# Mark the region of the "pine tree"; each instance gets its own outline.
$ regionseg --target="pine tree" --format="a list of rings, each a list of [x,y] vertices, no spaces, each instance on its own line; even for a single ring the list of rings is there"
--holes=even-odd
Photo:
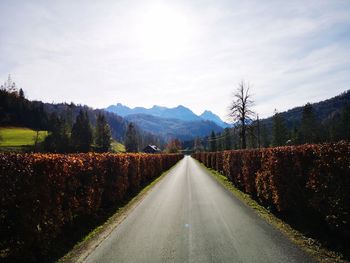
[[[258,148],[258,142],[257,131],[258,127],[256,122],[253,122],[251,125],[247,126],[247,147],[250,148]]]
[[[232,146],[232,141],[231,143],[232,138],[231,137],[230,128],[225,128],[224,131],[224,150],[230,150]]]
[[[194,144],[194,152],[199,152],[203,151],[203,147],[204,148],[201,142],[201,140],[198,136],[196,139],[195,137]]]
[[[99,151],[106,152],[110,149],[111,143],[111,131],[109,126],[103,114],[99,113],[97,117],[96,124],[96,138],[95,142],[97,147]]]
[[[20,99],[24,99],[25,98],[23,89],[21,88],[20,87],[19,94]]]
[[[138,152],[138,147],[137,132],[135,127],[133,123],[129,123],[128,127],[126,132],[125,145],[126,152]]]
[[[70,150],[70,140],[67,128],[67,126],[64,119],[58,117],[56,113],[52,113],[49,118],[48,124],[49,134],[45,139],[43,145],[44,143],[44,149],[49,152],[64,153],[69,152]]]
[[[340,123],[339,128],[340,126],[339,134],[340,132],[341,139],[350,140],[350,105],[348,105],[343,108],[340,119]]]
[[[71,135],[73,149],[74,148],[76,152],[87,152],[90,150],[91,144],[93,140],[93,135],[92,130],[87,113],[86,111],[80,110],[75,122],[72,128],[72,137]]]
[[[269,132],[266,126],[267,125],[261,124],[260,129],[260,143],[261,147],[262,147],[266,148],[270,146],[270,143]]]
[[[276,111],[273,117],[273,128],[272,132],[273,136],[272,143],[273,146],[278,146],[285,145],[287,141],[288,137],[288,131],[285,124],[285,121],[282,115]]]
[[[299,143],[315,143],[319,141],[320,139],[320,132],[321,128],[319,123],[317,121],[312,105],[308,102],[304,107],[302,113],[300,128],[299,133]]]
[[[209,142],[209,151],[213,152],[217,151],[217,147],[216,142],[217,144],[216,140],[216,136],[214,131],[212,131]]]

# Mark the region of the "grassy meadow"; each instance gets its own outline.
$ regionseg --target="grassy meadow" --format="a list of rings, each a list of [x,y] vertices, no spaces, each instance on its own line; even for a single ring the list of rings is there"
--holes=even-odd
[[[20,127],[0,127],[0,150],[21,150],[21,148],[27,148],[34,145],[35,140],[36,136],[36,131],[33,130],[28,128]],[[39,131],[39,135],[38,142],[42,142],[48,134],[48,132],[46,131]]]
[[[122,144],[114,140],[113,140],[111,144],[111,148],[112,152],[125,152],[125,146]]]

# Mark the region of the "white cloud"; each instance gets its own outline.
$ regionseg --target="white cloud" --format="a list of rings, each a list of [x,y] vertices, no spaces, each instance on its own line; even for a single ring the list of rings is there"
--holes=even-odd
[[[294,1],[290,3],[278,1],[136,1],[62,1],[48,4],[44,1],[1,1],[0,6],[0,79],[5,79],[10,72],[14,79],[26,92],[30,98],[57,102],[64,101],[88,104],[95,107],[103,107],[119,102],[132,106],[151,106],[155,104],[170,106],[184,104],[200,114],[205,108],[225,117],[231,94],[240,80],[244,79],[251,83],[256,102],[256,109],[262,117],[271,115],[276,107],[280,111],[312,101],[322,100],[335,95],[349,88],[350,72],[350,3],[346,1]]]

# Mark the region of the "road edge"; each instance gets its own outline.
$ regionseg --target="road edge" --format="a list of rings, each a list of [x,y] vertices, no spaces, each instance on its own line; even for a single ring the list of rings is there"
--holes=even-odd
[[[290,240],[306,253],[310,255],[314,259],[319,262],[324,263],[334,262],[335,263],[349,263],[349,261],[344,260],[341,255],[333,251],[331,251],[323,247],[315,240],[311,238],[306,237],[300,232],[294,229],[288,224],[282,220],[277,217],[264,207],[260,205],[257,201],[253,200],[248,194],[244,193],[235,187],[226,177],[215,170],[209,168],[204,165],[197,160],[193,158],[196,162],[199,165],[207,171],[209,175],[217,181],[221,185],[232,194],[237,198],[246,206],[252,209],[257,215],[263,219],[268,223],[279,231]]]
[[[59,259],[58,259],[57,263],[71,263],[82,262],[109,236],[116,227],[123,222],[126,217],[139,205],[142,201],[154,188],[157,185],[176,167],[181,160],[178,162],[168,170],[164,172],[158,177],[149,184],[142,189],[141,191],[122,207],[118,208],[116,212],[110,217],[101,225],[97,227],[88,234],[72,248],[69,252]]]

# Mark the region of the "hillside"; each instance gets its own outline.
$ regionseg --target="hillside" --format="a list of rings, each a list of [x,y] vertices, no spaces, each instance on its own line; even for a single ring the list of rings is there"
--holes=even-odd
[[[136,114],[128,115],[124,118],[114,113],[101,109],[94,109],[87,106],[64,103],[44,103],[40,101],[31,101],[23,97],[19,96],[18,92],[8,92],[2,89],[0,93],[1,108],[1,119],[0,126],[11,126],[26,127],[38,130],[50,130],[50,115],[54,113],[64,119],[71,128],[80,110],[86,111],[92,126],[96,126],[96,118],[99,113],[104,114],[111,128],[112,138],[123,143],[128,123],[132,122],[137,126],[138,139],[142,148],[149,144],[156,144],[160,146],[164,146],[169,138],[176,138],[184,140],[192,139],[198,136],[202,137],[210,134],[212,130],[219,132],[223,129],[211,121],[204,121],[187,108],[180,106],[171,109],[163,107],[155,106],[152,109],[153,113],[159,115],[160,117],[143,114]],[[128,112],[127,107],[120,105],[118,106],[124,110],[124,115]],[[136,111],[142,111],[141,107],[140,109],[135,108]],[[174,116],[170,119],[166,116]]]
[[[17,89],[11,90],[0,88],[0,127],[24,127],[36,130],[43,130],[50,131],[51,128],[50,123],[51,114],[54,113],[64,119],[71,128],[80,110],[85,110],[93,127],[96,123],[96,118],[99,113],[104,114],[109,125],[110,126],[113,139],[119,142],[123,142],[128,123],[124,118],[113,113],[100,109],[94,109],[87,106],[63,103],[44,103],[40,101],[32,101],[27,99],[16,90]],[[164,141],[151,133],[145,132],[138,128],[137,131],[141,147],[151,143],[156,143],[160,145],[166,144]]]
[[[339,95],[329,99],[315,103],[311,104],[314,110],[316,116],[322,124],[338,115],[341,111],[346,105],[350,105],[350,90],[349,90]],[[302,113],[303,109],[303,106],[299,106],[284,112],[281,112],[281,114],[285,120],[288,128],[291,129],[299,125],[300,123]],[[272,127],[273,118],[269,117],[261,120],[261,123],[269,129]]]
[[[112,133],[112,137],[118,141],[123,141],[126,130],[127,125],[127,121],[123,118],[113,113],[107,112],[103,110],[90,108],[91,107],[72,104],[63,103],[57,104],[45,103],[44,108],[49,114],[54,112],[68,119],[69,122],[73,123],[80,110],[86,110],[92,125],[96,125],[96,117],[99,113],[103,113],[106,117],[107,121],[111,128]]]
[[[221,118],[217,115],[210,111],[206,110],[199,116],[204,120],[207,120],[212,121],[218,125],[219,126],[223,128],[230,127],[231,125],[221,120]]]
[[[196,137],[201,137],[206,136],[210,134],[213,129],[216,133],[222,131],[222,128],[217,125],[213,122],[200,120],[201,121],[184,121],[177,119],[172,119],[162,118],[150,115],[144,114],[133,114],[125,117],[127,120],[137,124],[142,130],[158,135],[162,137],[166,140],[173,138],[177,138],[183,140],[190,140]]]
[[[44,140],[48,133],[47,131],[41,131],[37,132],[33,130],[28,128],[14,127],[0,127],[0,151],[19,151],[32,150],[36,139],[37,139],[38,144]]]

